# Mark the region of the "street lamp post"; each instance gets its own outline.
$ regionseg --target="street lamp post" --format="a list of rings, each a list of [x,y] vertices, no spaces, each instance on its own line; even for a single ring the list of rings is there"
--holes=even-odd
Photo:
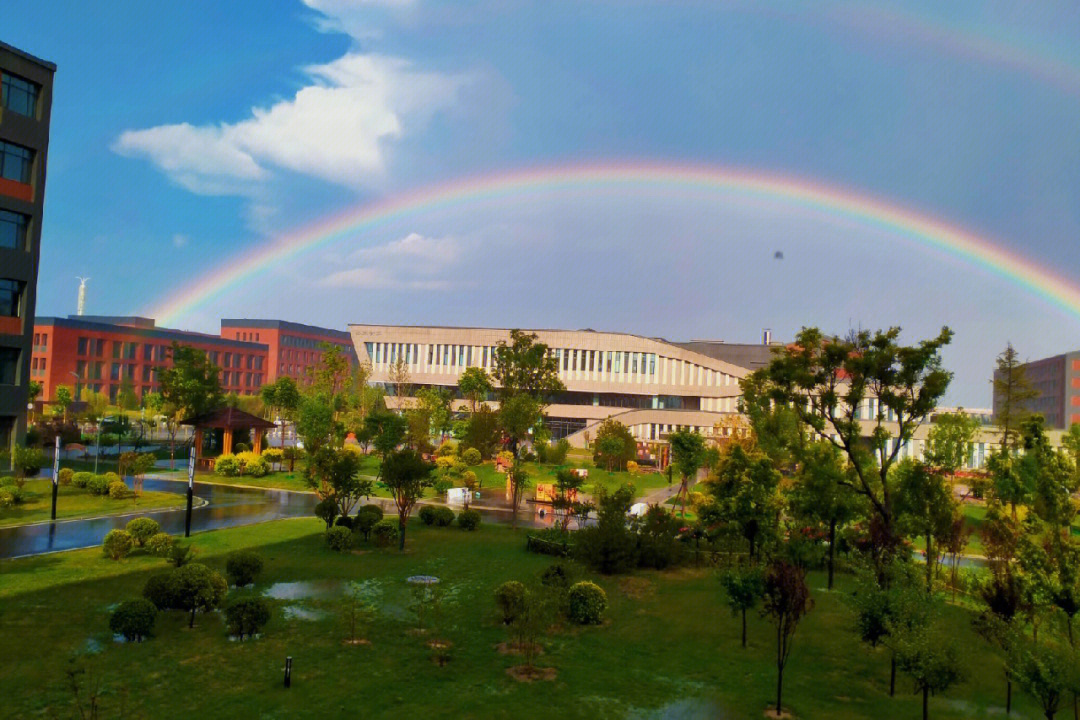
[[[59,432],[55,438],[55,445],[52,478],[51,520],[56,521],[58,489],[58,478],[60,455],[60,444],[61,440]]]
[[[96,476],[98,470],[98,461],[101,449],[100,439],[101,435],[101,425],[104,418],[100,417],[96,419],[97,425],[96,442],[97,446],[95,454],[95,458],[94,471]]]
[[[190,537],[193,497],[193,482],[195,471],[196,453],[194,443],[189,451],[188,476],[187,503],[185,526],[185,537]]]

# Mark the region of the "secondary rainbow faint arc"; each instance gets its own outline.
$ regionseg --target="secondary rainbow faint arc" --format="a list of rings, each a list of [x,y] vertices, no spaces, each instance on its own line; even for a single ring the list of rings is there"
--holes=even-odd
[[[638,162],[552,166],[516,170],[449,181],[354,208],[294,230],[222,265],[219,269],[176,293],[148,313],[163,325],[172,324],[231,289],[285,261],[343,239],[363,240],[365,234],[385,224],[456,206],[565,190],[610,192],[621,188],[702,191],[748,196],[774,203],[779,211],[791,206],[807,208],[824,215],[849,219],[908,238],[928,248],[940,250],[1016,284],[1080,320],[1080,286],[1042,266],[983,237],[932,216],[852,190],[807,179],[738,168],[664,163]]]

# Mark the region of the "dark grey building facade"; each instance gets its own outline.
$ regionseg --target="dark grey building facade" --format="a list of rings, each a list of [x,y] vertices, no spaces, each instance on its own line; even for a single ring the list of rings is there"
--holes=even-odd
[[[46,166],[55,65],[0,42],[0,448],[8,450],[24,436],[26,428],[27,388],[32,349],[39,256],[46,176]]]
[[[1080,351],[1077,351],[1029,362],[1023,365],[1028,380],[1039,395],[1026,404],[1027,410],[1044,415],[1048,428],[1065,430],[1074,423],[1080,422]],[[999,410],[999,401],[995,395],[994,402],[995,417]],[[995,371],[995,380],[1000,374]]]

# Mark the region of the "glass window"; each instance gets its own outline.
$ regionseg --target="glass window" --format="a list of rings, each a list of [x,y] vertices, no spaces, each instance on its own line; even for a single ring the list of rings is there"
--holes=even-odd
[[[143,344],[143,360],[148,362],[153,360],[153,354],[154,346],[149,344]]]
[[[120,379],[121,373],[121,369],[122,365],[119,363],[111,363],[110,370],[110,379],[116,381]]]
[[[40,343],[42,350],[47,349],[48,345],[48,333],[41,333],[41,343]]]
[[[224,363],[223,367],[231,367],[232,353],[226,352],[224,355]]]
[[[632,353],[631,356],[631,371],[634,375],[638,373],[638,353]]]
[[[26,215],[5,210],[0,210],[0,248],[26,250],[28,245],[28,236],[27,231],[29,219]]]
[[[7,317],[19,317],[20,313],[23,283],[16,280],[8,279],[0,279],[0,316]]]
[[[37,100],[40,88],[36,83],[21,77],[9,74],[5,72],[0,83],[0,91],[3,107],[16,113],[30,117],[36,117]]]
[[[22,146],[0,141],[0,177],[17,182],[26,184],[30,183],[33,151]]]
[[[249,355],[246,359],[246,368],[250,370],[251,369],[253,369],[254,363],[254,356]]]
[[[16,383],[19,358],[19,350],[16,348],[0,347],[0,384],[5,385],[13,385]]]

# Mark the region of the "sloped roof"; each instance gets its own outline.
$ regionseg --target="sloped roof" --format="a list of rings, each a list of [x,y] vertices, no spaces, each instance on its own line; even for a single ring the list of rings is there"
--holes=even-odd
[[[234,407],[226,406],[182,420],[180,424],[201,427],[228,429],[267,429],[275,427],[274,423]]]

